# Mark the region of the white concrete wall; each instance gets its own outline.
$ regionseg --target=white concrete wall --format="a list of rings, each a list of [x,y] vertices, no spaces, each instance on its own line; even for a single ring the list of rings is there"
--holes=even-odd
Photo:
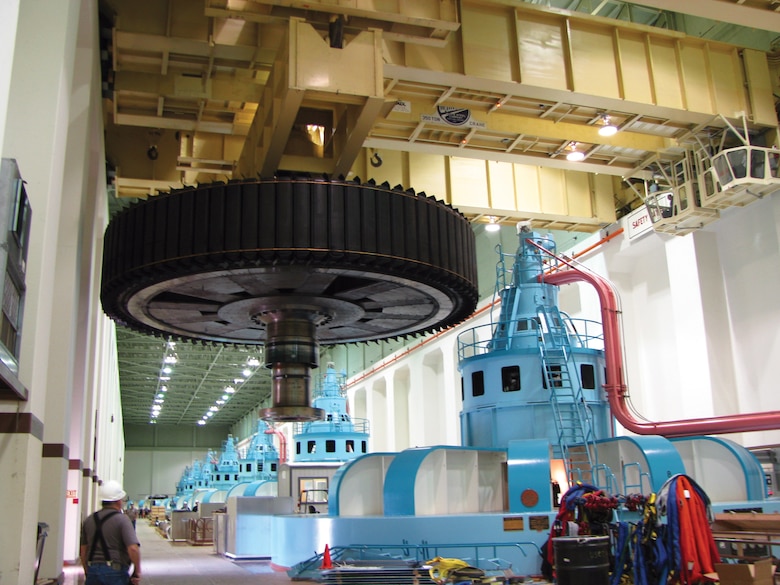
[[[164,449],[132,450],[128,449],[125,453],[125,463],[124,472],[125,482],[124,486],[129,498],[135,501],[153,494],[163,494],[174,495],[177,484],[186,466],[191,466],[195,460],[203,461],[208,450],[170,450]]]

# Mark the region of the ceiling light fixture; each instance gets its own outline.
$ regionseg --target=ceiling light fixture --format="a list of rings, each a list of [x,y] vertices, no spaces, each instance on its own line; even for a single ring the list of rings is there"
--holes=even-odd
[[[570,142],[566,148],[567,152],[566,159],[571,162],[582,162],[585,158],[585,153],[577,149],[578,143],[576,142]]]
[[[245,378],[248,378],[252,373],[252,371],[248,369],[244,369],[242,373]]]
[[[495,216],[488,216],[488,223],[485,227],[485,231],[490,232],[496,232],[500,230],[500,226]]]
[[[224,393],[231,394],[236,392],[236,391],[233,387],[229,386],[227,386],[224,391],[226,392]]]
[[[199,420],[197,424],[202,426],[206,424],[206,420]]]
[[[618,127],[611,123],[610,115],[606,114],[601,114],[598,123],[601,125],[598,131],[599,135],[605,137],[609,137],[615,135],[618,131]]]
[[[258,358],[252,357],[254,358],[249,358],[247,362],[247,365],[251,367],[256,367],[260,366],[260,361]]]

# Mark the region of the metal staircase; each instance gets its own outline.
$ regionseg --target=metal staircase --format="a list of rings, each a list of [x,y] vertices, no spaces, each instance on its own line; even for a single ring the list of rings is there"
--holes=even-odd
[[[539,337],[539,348],[546,387],[550,392],[550,402],[556,427],[558,442],[553,448],[554,455],[563,459],[570,483],[577,481],[586,481],[592,484],[596,449],[591,416],[584,399],[581,386],[574,362],[571,356],[568,334],[558,308],[541,306],[538,313],[543,316],[546,326],[542,328],[542,333]]]

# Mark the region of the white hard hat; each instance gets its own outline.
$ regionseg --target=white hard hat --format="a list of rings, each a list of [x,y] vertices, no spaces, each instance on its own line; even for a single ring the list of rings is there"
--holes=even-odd
[[[114,480],[110,480],[102,483],[100,490],[100,496],[102,501],[108,501],[113,502],[121,500],[125,498],[126,494],[120,483]]]

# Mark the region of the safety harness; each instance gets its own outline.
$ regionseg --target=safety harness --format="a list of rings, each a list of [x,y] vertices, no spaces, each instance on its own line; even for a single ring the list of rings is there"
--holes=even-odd
[[[107,544],[102,531],[103,523],[113,516],[120,512],[117,510],[111,510],[101,518],[96,511],[93,516],[96,528],[92,543],[89,551],[88,562],[92,562],[94,555],[96,546],[99,540],[101,546],[105,563],[112,563]]]
[[[683,474],[678,474],[671,477],[659,491],[658,498],[659,514],[667,514],[667,523],[666,546],[673,568],[672,576],[673,582],[696,583],[708,581],[705,574],[714,572],[714,564],[720,562],[720,556],[711,531],[712,512],[709,498],[699,485],[691,478]]]

